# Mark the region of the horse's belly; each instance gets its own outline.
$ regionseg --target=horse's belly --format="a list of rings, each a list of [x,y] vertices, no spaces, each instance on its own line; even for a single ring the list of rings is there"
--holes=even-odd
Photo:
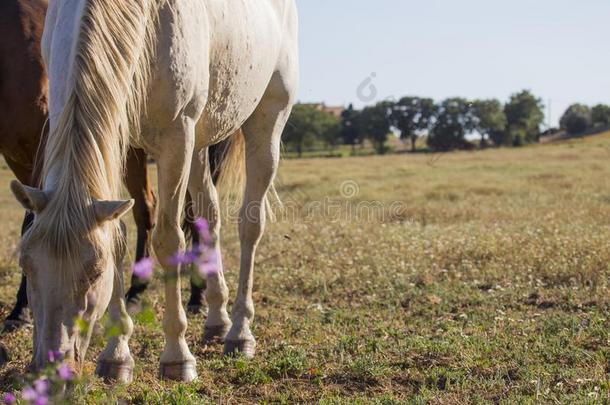
[[[200,123],[201,132],[205,143],[215,143],[232,134],[239,129],[254,111],[262,98],[276,68],[281,45],[282,31],[282,21],[277,10],[266,0],[247,1],[207,0],[206,6],[211,33],[210,50],[209,90],[207,100]]]
[[[253,67],[251,74],[230,74],[216,73],[217,77],[210,80],[210,89],[207,102],[203,111],[199,124],[201,142],[208,144],[216,143],[230,135],[240,128],[243,124],[253,113],[263,96],[272,74],[272,69],[266,69],[255,72]],[[234,70],[242,69],[245,64],[234,64]],[[249,70],[248,63],[245,69]]]

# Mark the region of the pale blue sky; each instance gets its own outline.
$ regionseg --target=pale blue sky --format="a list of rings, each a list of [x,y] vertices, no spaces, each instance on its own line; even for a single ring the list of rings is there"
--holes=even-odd
[[[438,99],[454,96],[507,99],[511,93],[528,88],[545,101],[552,100],[552,120],[555,125],[564,109],[573,102],[610,103],[610,0],[361,0],[297,0],[300,11],[301,37],[301,80],[300,101],[324,101],[329,104],[368,104],[358,100],[357,87],[374,72],[376,77],[372,80],[378,92],[375,100],[406,95],[429,96]]]

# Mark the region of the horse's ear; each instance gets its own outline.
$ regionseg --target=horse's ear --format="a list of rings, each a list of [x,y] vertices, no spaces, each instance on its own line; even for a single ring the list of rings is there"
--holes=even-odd
[[[134,205],[134,200],[118,201],[95,201],[93,205],[96,218],[99,224],[109,221],[118,219],[124,215],[131,210]]]
[[[17,180],[13,180],[10,185],[11,190],[16,198],[25,209],[35,212],[41,212],[48,205],[48,198],[44,191],[30,187],[24,185]]]

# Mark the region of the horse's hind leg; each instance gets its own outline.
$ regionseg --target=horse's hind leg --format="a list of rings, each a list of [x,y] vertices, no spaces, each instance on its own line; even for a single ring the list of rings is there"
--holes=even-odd
[[[191,172],[189,180],[189,191],[193,201],[193,215],[204,218],[208,221],[211,235],[218,260],[216,271],[206,275],[206,285],[205,296],[208,307],[208,315],[206,319],[204,330],[204,342],[210,342],[214,340],[223,340],[231,325],[227,311],[228,291],[224,277],[222,265],[219,234],[220,230],[220,214],[218,194],[213,182],[210,167],[209,152],[207,148],[194,155],[191,167]]]
[[[192,314],[198,314],[203,313],[207,314],[207,304],[204,297],[205,285],[205,281],[197,274],[195,269],[192,269],[191,273],[190,288],[191,292],[187,307],[188,312]],[[192,247],[200,245],[199,235],[194,225],[194,220],[197,216],[194,211],[194,203],[189,192],[187,194],[185,209],[185,217],[183,223],[183,228],[187,241],[190,237]]]
[[[137,229],[137,243],[135,260],[137,262],[150,255],[150,241],[155,219],[155,209],[156,201],[148,175],[147,166],[147,155],[142,149],[129,149],[126,165],[126,185],[129,192],[135,202],[133,213]],[[128,308],[130,313],[138,312],[140,308],[141,296],[148,286],[148,281],[139,278],[133,274],[130,288],[126,296]]]
[[[264,231],[266,216],[266,197],[277,170],[280,156],[280,141],[282,132],[290,113],[291,91],[286,87],[281,75],[276,74],[272,80],[266,93],[256,110],[243,127],[246,145],[246,191],[240,214],[239,230],[241,249],[241,255],[239,285],[232,315],[232,326],[225,340],[225,353],[230,354],[238,352],[247,357],[254,356],[256,343],[250,327],[254,314],[254,306],[252,296],[255,251]]]
[[[194,162],[200,166],[195,174],[197,181],[205,177],[204,172],[210,172],[213,184],[209,184],[208,179],[203,186],[203,190],[210,190],[212,186],[217,184],[220,173],[220,167],[226,151],[230,144],[230,138],[208,148],[208,161],[201,164]],[[198,314],[202,312],[207,313],[207,302],[204,295],[206,288],[206,280],[200,280],[198,276],[191,276],[191,295],[187,307],[189,311],[194,314]],[[192,219],[197,215],[193,212],[194,204],[189,193],[186,214],[185,226],[188,226],[191,234],[193,246],[200,243],[198,234],[193,228]],[[208,204],[210,207],[214,200],[217,204],[218,198],[208,196],[203,204]],[[204,194],[215,193],[215,191],[204,191]],[[218,334],[212,332],[212,337]],[[218,211],[218,207],[214,208]],[[208,168],[203,167],[208,165]]]

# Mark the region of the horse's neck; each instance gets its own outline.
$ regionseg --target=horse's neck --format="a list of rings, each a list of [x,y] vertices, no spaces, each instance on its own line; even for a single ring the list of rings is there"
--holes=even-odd
[[[49,168],[45,174],[42,183],[42,188],[45,192],[52,193],[58,188],[59,183],[61,180],[61,176],[62,170],[59,162],[57,162]]]
[[[76,44],[78,40],[78,32],[83,11],[86,0],[50,0],[42,45],[42,51],[45,56],[49,80],[49,107],[50,125],[56,126],[67,103],[74,82],[73,73],[74,63],[76,56]],[[43,180],[44,191],[54,191],[59,183],[65,159],[58,158],[46,168]],[[55,128],[50,129],[47,142],[47,150],[54,148],[57,141]]]
[[[86,0],[52,0],[49,8],[42,45],[42,50],[47,67],[50,89],[50,113],[51,122],[56,122],[61,114],[73,87],[74,77],[74,68],[77,50],[77,45],[79,38],[78,34]]]
[[[130,3],[119,0],[53,0],[51,6],[55,13],[48,17],[45,31],[44,52],[47,58],[50,87],[50,117],[51,129],[47,147],[44,187],[50,189],[77,181],[83,182],[95,197],[118,194],[122,178],[122,165],[131,132],[138,132],[140,105],[144,102],[148,85],[149,72],[144,64],[149,63],[152,52],[146,39],[154,30],[152,14],[155,2],[141,1]],[[109,26],[120,27],[120,31],[109,35],[103,30]],[[133,11],[133,7],[140,6],[141,10]],[[75,172],[76,180],[69,178]]]

